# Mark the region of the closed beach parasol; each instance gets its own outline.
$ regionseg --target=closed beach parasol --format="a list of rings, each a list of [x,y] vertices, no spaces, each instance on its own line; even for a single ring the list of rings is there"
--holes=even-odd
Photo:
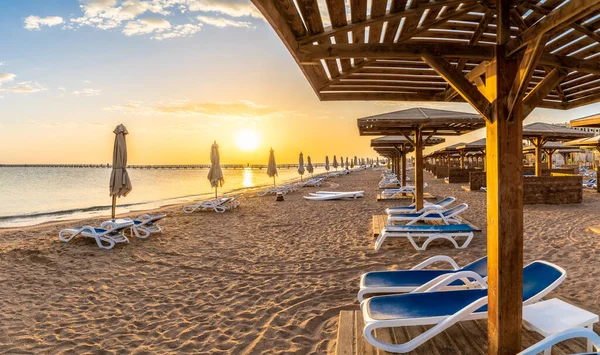
[[[345,168],[348,169],[349,167],[349,162],[348,157],[346,157],[345,164]]]
[[[220,164],[220,157],[219,153],[218,146],[215,141],[211,147],[210,159],[211,161],[211,166],[209,171],[207,177],[211,184],[211,186],[215,188],[215,200],[217,197],[217,191],[218,187],[222,186],[224,182],[223,173]]]
[[[328,155],[327,157],[326,155],[325,164],[325,170],[328,171],[330,170],[329,161]]]
[[[267,169],[267,174],[268,176],[273,178],[274,184],[274,188],[276,185],[275,177],[278,176],[276,163],[275,161],[274,152],[272,148],[271,147],[269,158]]]
[[[313,174],[314,170],[311,160],[310,156],[308,156],[307,159],[307,165],[306,169],[308,173]]]
[[[334,154],[333,161],[333,166],[337,171],[339,164],[338,166],[337,158]]]
[[[304,164],[304,160],[303,155],[304,154],[300,153],[299,158],[299,165],[298,170],[297,170],[301,177],[301,181],[302,181],[302,177],[305,171]]]
[[[127,163],[127,152],[125,135],[128,134],[127,130],[124,125],[121,124],[116,127],[114,131],[115,135],[116,135],[114,145],[112,170],[111,175],[109,189],[110,187],[110,196],[112,196],[112,205],[111,216],[113,220],[115,219],[116,205],[116,198],[119,197],[125,196],[133,189],[126,169]]]

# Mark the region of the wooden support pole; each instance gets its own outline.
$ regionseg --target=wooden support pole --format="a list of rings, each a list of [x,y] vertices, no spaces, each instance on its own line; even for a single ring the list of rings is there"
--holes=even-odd
[[[542,163],[542,154],[543,150],[542,147],[545,142],[541,137],[537,137],[532,139],[532,142],[535,147],[535,176],[541,177],[542,175],[543,168]]]
[[[521,101],[513,109],[514,121],[508,120],[508,92],[516,75],[517,64],[507,62],[506,44],[510,39],[510,1],[496,0],[497,30],[497,43],[495,47],[496,66],[491,68],[486,75],[486,88],[495,90],[495,99],[492,109],[492,119],[486,124],[487,198],[488,289],[488,354],[493,355],[513,355],[521,351],[522,324],[523,254],[523,203],[522,124]]]
[[[402,186],[406,186],[407,184],[406,177],[407,177],[406,156],[406,149],[404,149],[402,156],[402,168],[401,166],[402,171],[401,176],[402,174],[402,181],[401,179]]]
[[[422,130],[420,127],[415,130],[414,142],[415,156],[415,164],[414,168],[415,172],[415,209],[418,211],[422,209],[424,205],[423,196],[423,186],[424,182],[423,171],[423,143]]]
[[[465,168],[465,153],[466,152],[462,151],[460,153],[460,168],[463,169]]]

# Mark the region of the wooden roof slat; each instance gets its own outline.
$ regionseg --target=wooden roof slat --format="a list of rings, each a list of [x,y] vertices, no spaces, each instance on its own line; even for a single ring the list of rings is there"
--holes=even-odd
[[[370,17],[374,19],[380,18],[385,15],[386,11],[387,4],[387,0],[372,0],[371,10]],[[384,23],[382,22],[378,22],[370,25],[369,30],[369,34],[368,43],[379,43],[380,41],[382,28]]]
[[[383,43],[393,43],[397,31],[402,18],[397,16],[400,13],[404,12],[406,6],[407,0],[392,0],[392,5],[390,10],[390,14],[396,15],[395,18],[388,19],[386,29],[384,34]]]
[[[345,4],[344,0],[326,0],[326,3],[331,23],[333,28],[338,28],[343,27],[347,25],[346,10]],[[336,43],[348,43],[348,37],[346,33],[340,33],[333,36]],[[348,71],[351,66],[351,63],[349,59],[343,59],[339,61],[343,72]]]

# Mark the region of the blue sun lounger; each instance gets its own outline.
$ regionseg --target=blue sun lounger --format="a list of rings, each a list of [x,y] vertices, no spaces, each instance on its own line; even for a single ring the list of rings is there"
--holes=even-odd
[[[363,333],[367,341],[375,347],[389,352],[404,353],[415,349],[458,322],[462,321],[487,318],[488,290],[485,284],[483,289],[472,289],[452,291],[439,291],[459,278],[455,277],[449,277],[430,288],[409,293],[396,295],[375,296],[361,302],[361,309],[365,323]],[[523,305],[533,304],[553,290],[566,279],[566,271],[556,265],[542,261],[536,261],[523,268]],[[435,325],[426,331],[403,344],[394,344],[378,339],[373,335],[376,329],[412,326],[418,325]]]
[[[415,203],[408,206],[403,206],[391,207],[386,209],[386,213],[389,215],[397,214],[410,213],[419,213],[426,210],[431,209],[439,209],[444,210],[450,205],[456,201],[456,198],[452,197],[448,197],[435,203],[428,203],[426,202],[422,210],[417,212],[415,209]]]
[[[438,239],[444,239],[449,241],[458,249],[462,249],[468,246],[473,237],[473,232],[478,231],[469,224],[453,224],[449,225],[407,225],[387,226],[382,229],[375,243],[375,250],[379,250],[387,237],[407,238],[416,250],[420,251],[425,250],[431,241]],[[423,237],[427,239],[419,246],[414,238],[421,238]],[[462,244],[458,245],[457,238],[467,238]]]
[[[447,287],[446,289],[459,289],[470,288],[473,282],[485,281],[487,278],[487,257],[480,258],[460,268],[453,259],[447,256],[439,255],[428,259],[409,270],[390,270],[369,272],[362,275],[360,281],[360,289],[358,293],[358,301],[362,302],[366,295],[392,293],[402,293],[411,292],[419,288],[431,286],[449,276],[461,275],[461,277]],[[446,262],[450,264],[453,269],[424,269],[425,267],[440,262]]]
[[[468,209],[468,204],[462,203],[448,210],[434,209],[422,210],[416,213],[410,213],[392,214],[388,215],[387,223],[388,225],[393,224],[396,222],[407,222],[406,225],[411,225],[420,222],[441,222],[447,225],[452,224],[459,224],[463,222],[457,216]]]

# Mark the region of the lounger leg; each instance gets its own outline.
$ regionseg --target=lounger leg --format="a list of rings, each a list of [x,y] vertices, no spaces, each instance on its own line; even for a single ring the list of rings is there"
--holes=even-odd
[[[384,230],[382,230],[378,236],[376,241],[375,244],[375,249],[376,251],[380,250],[381,247],[386,238],[386,234]]]

